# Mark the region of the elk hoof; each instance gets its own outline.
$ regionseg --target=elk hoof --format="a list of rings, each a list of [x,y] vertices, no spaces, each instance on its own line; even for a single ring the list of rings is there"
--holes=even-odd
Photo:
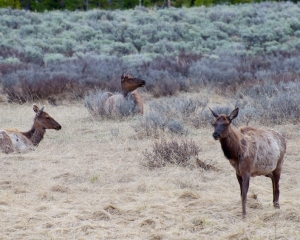
[[[278,202],[274,202],[274,204],[273,202],[274,208],[279,209],[280,209],[280,206]]]

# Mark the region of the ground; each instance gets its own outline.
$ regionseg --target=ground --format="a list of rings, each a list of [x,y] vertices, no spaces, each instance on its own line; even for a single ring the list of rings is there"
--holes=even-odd
[[[199,159],[214,166],[216,170],[204,170],[200,168],[185,168],[178,166],[169,166],[153,169],[142,166],[144,149],[150,149],[155,139],[150,137],[138,138],[132,126],[137,118],[131,118],[126,121],[99,121],[91,116],[81,101],[74,103],[63,103],[57,107],[46,104],[45,110],[62,125],[62,131],[47,130],[45,137],[36,150],[28,153],[0,154],[0,223],[1,239],[147,239],[157,240],[164,239],[300,239],[300,171],[299,142],[300,124],[289,124],[272,127],[285,135],[287,143],[287,151],[280,184],[280,210],[274,209],[272,202],[272,188],[271,179],[264,177],[251,178],[247,207],[247,218],[243,221],[239,187],[233,169],[223,155],[219,142],[212,138],[213,129],[208,127],[192,130],[188,137],[198,143],[201,149]],[[0,128],[16,128],[22,131],[29,130],[33,121],[34,113],[30,104],[17,105],[1,102]]]

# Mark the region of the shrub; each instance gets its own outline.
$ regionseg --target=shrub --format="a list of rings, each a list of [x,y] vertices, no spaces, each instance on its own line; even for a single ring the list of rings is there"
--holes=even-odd
[[[12,73],[4,76],[2,82],[3,90],[7,93],[9,101],[12,101],[22,103],[28,101],[33,101],[41,99],[46,99],[51,96],[60,94],[66,91],[76,91],[76,89],[82,89],[78,83],[72,81],[69,76],[59,72],[49,73],[35,71],[35,69],[19,69],[16,73]]]
[[[159,135],[160,132],[163,132],[167,130],[168,120],[169,120],[167,116],[163,115],[160,114],[162,113],[154,112],[150,112],[145,115],[146,116],[140,117],[139,116],[137,123],[133,126],[136,132],[144,134],[147,136],[155,136]]]
[[[56,53],[52,53],[54,54],[45,54],[44,59],[45,64],[59,63],[64,61],[65,59],[65,58],[62,54]]]
[[[96,91],[90,91],[84,98],[84,104],[93,115],[99,116],[103,118],[107,117],[107,113],[106,113],[104,104],[108,97],[107,92],[100,90]]]
[[[13,57],[9,57],[7,58],[2,60],[1,58],[0,61],[1,62],[11,64],[16,64],[20,63],[20,60],[17,58]]]
[[[110,52],[112,54],[120,57],[124,55],[135,54],[137,53],[137,51],[133,44],[129,43],[121,43],[115,42],[117,43],[114,43]]]
[[[176,95],[179,91],[180,87],[179,83],[174,80],[167,78],[168,79],[164,79],[164,81],[159,81],[159,80],[154,83],[154,87],[151,89],[151,93],[152,91],[154,97],[171,96],[172,96]]]
[[[138,109],[134,99],[132,95],[130,94],[128,94],[124,102],[120,102],[117,104],[116,105],[116,117],[119,118],[128,117],[134,115],[135,115],[138,113]]]
[[[26,61],[39,64],[42,65],[43,63],[43,55],[41,49],[40,49],[37,47],[26,46],[24,50],[24,56]]]
[[[183,139],[179,141],[175,139],[168,141],[164,139],[160,141],[155,141],[152,147],[152,151],[147,150],[143,150],[144,160],[143,164],[148,167],[151,168],[159,167],[163,167],[169,164],[174,164],[179,165],[185,167],[194,165],[195,159],[198,155],[200,151],[200,147],[192,140]]]
[[[186,130],[181,122],[175,119],[170,119],[167,124],[167,127],[170,132],[181,135],[186,134],[187,136],[188,131]]]
[[[91,40],[95,33],[94,29],[88,26],[85,26],[81,27],[78,31],[77,29],[77,34],[76,34],[78,42],[79,41],[87,41]]]
[[[189,132],[187,126],[190,125],[195,127],[199,127],[208,124],[203,121],[203,112],[205,111],[208,101],[208,97],[203,95],[202,99],[197,98],[179,97],[175,97],[160,99],[149,103],[149,109],[147,113],[142,117],[138,118],[138,120],[133,127],[134,127],[135,131],[148,136],[158,136],[161,132],[182,135],[188,135]]]
[[[257,83],[272,79],[278,82],[279,77],[295,75],[300,73],[299,57],[300,41],[297,37],[300,33],[299,22],[299,4],[264,2],[263,3],[228,6],[223,5],[211,7],[153,10],[142,8],[125,11],[113,11],[95,10],[83,12],[56,11],[39,13],[22,10],[0,9],[0,57],[16,67],[4,67],[1,78],[10,79],[7,74],[15,73],[18,78],[14,82],[16,89],[22,87],[27,88],[26,84],[21,84],[23,72],[13,71],[21,66],[28,69],[31,65],[36,72],[44,72],[47,79],[43,79],[43,84],[51,84],[51,74],[54,70],[69,78],[75,87],[84,86],[84,90],[96,87],[113,91],[118,91],[120,73],[125,69],[134,72],[135,76],[147,80],[146,90],[155,97],[174,96],[181,91],[192,91],[207,87],[216,87],[219,92],[234,95],[239,85],[250,87]],[[49,58],[48,65],[44,66],[44,60]],[[34,79],[34,74],[28,74]],[[24,81],[29,81],[27,76]]]
[[[300,82],[290,82],[277,84],[273,81],[267,81],[263,84],[257,84],[250,88],[241,90],[239,94],[236,95],[237,105],[243,109],[241,118],[249,122],[250,120],[262,124],[283,124],[287,122],[295,123],[299,121],[300,117],[300,111],[298,106],[300,105],[300,98],[298,92],[300,89]]]

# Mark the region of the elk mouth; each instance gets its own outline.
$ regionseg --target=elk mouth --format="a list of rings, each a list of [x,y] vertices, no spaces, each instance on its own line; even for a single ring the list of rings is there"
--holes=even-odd
[[[56,129],[57,131],[61,129],[62,128],[59,124],[59,126],[55,127],[55,131]]]
[[[215,140],[219,140],[220,138],[220,134],[219,134],[215,132],[212,134],[212,135]]]
[[[146,83],[143,79],[140,84],[140,87],[144,87],[146,84]]]

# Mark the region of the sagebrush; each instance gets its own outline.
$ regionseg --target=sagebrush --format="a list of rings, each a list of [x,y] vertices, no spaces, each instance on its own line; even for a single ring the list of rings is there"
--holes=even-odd
[[[146,166],[151,168],[156,167],[162,167],[168,164],[174,164],[182,166],[188,166],[195,165],[195,159],[198,155],[200,151],[199,145],[195,143],[192,139],[186,139],[178,140],[176,139],[170,140],[163,139],[159,141],[155,141],[152,147],[152,151],[148,150],[147,149],[143,151],[144,159],[144,163]]]

